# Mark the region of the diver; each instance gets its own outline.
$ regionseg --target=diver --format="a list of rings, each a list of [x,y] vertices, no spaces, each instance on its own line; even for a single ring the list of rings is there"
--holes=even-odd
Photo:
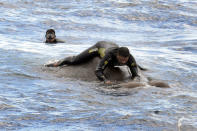
[[[46,32],[45,38],[46,38],[45,44],[46,43],[54,44],[59,43],[64,43],[64,41],[57,39],[55,34],[55,30],[53,29],[48,29]]]
[[[67,57],[61,60],[54,63],[48,64],[45,66],[50,67],[56,67],[66,65],[75,65],[83,63],[95,57],[100,57],[101,59],[100,63],[97,66],[96,71],[95,69],[95,74],[100,81],[104,81],[104,83],[109,84],[111,84],[112,83],[108,80],[107,79],[104,73],[105,68],[108,67],[120,66],[127,65],[129,68],[131,72],[131,79],[134,79],[135,77],[139,77],[138,72],[138,66],[134,58],[130,53],[128,48],[126,47],[120,47],[116,44],[111,42],[101,41],[100,41],[96,43],[96,44],[89,48],[84,51],[78,55],[76,56]]]

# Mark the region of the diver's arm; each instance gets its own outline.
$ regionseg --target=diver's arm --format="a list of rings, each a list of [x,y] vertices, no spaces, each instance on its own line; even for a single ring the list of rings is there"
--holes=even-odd
[[[104,81],[105,83],[106,79],[104,75],[102,70],[96,70],[95,73],[97,77],[100,81]]]
[[[130,70],[132,74],[131,79],[134,79],[135,77],[139,77],[138,72],[138,71],[137,67],[130,67]]]
[[[102,59],[101,60],[96,69],[95,73],[97,77],[100,81],[104,81],[104,82],[108,80],[106,79],[103,72],[108,65],[109,62],[111,57],[109,56],[111,55],[107,55]]]
[[[130,54],[129,60],[127,65],[129,68],[132,74],[131,79],[133,79],[137,76],[139,76],[138,73],[137,63],[136,62],[133,56],[131,55]]]

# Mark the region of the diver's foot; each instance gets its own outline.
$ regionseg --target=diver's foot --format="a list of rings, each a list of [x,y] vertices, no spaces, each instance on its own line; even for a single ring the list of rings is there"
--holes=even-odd
[[[51,64],[47,64],[44,66],[49,67],[57,67],[59,65],[56,63],[49,63]]]

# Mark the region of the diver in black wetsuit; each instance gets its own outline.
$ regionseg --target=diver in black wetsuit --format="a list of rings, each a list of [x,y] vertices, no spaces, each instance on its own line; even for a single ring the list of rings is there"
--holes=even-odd
[[[103,72],[104,71],[106,67],[110,67],[126,65],[128,66],[132,74],[131,78],[134,78],[139,75],[138,74],[137,64],[134,58],[130,53],[128,48],[126,47],[120,47],[116,44],[111,42],[99,41],[101,42],[98,42],[93,46],[84,51],[78,55],[77,56],[67,57],[64,59],[57,62],[46,65],[48,67],[55,67],[65,65],[74,65],[83,63],[95,57],[100,57],[101,59],[101,60],[96,69],[95,73],[97,77],[100,81],[104,81],[104,82],[109,84],[111,82],[107,80]]]
[[[45,38],[46,38],[45,44],[46,43],[53,44],[60,43],[64,43],[64,41],[57,39],[55,34],[55,30],[53,29],[48,29],[46,32]]]

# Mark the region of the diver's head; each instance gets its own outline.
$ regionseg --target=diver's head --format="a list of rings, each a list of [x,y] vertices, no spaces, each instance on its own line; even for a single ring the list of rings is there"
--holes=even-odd
[[[117,59],[119,63],[124,64],[128,62],[130,54],[129,49],[126,47],[120,47],[118,50],[117,55]]]
[[[56,40],[55,30],[53,29],[48,29],[46,32],[46,36],[45,34],[46,39],[46,43],[54,43]]]

